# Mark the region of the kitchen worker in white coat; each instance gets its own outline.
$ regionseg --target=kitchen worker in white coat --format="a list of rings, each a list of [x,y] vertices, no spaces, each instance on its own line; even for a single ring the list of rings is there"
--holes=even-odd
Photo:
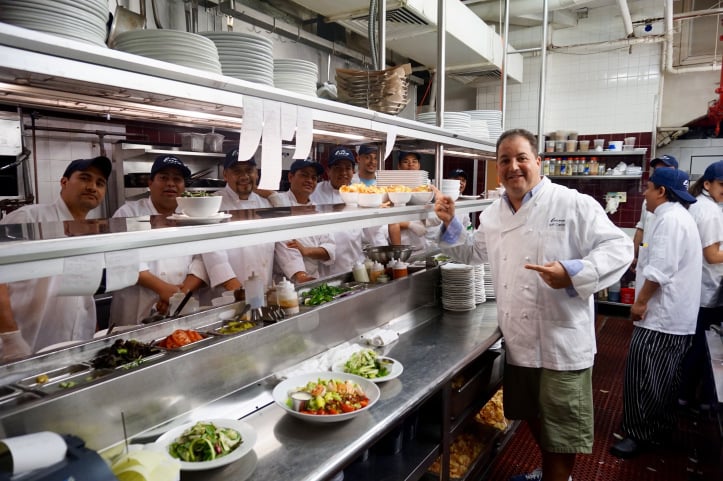
[[[319,269],[321,265],[330,265],[334,263],[335,257],[335,244],[331,234],[321,234],[311,236],[296,238],[289,241],[275,243],[275,263],[286,277],[297,283],[307,282],[319,277]],[[320,164],[309,159],[297,159],[291,164],[288,175],[290,190],[278,194],[286,198],[286,204],[292,206],[308,206],[313,209],[314,203],[309,199],[318,184],[318,178],[323,172],[323,168]]]
[[[623,392],[623,419],[621,427],[626,437],[612,445],[611,453],[622,458],[632,457],[651,445],[668,441],[677,425],[676,405],[683,359],[695,332],[701,289],[702,255],[701,240],[694,220],[686,208],[697,200],[688,193],[688,177],[685,172],[671,169],[656,169],[649,180],[644,194],[648,210],[656,215],[646,225],[636,271],[636,296],[630,312],[635,325],[627,356]]]
[[[387,245],[386,226],[376,226],[362,229],[352,229],[334,232],[332,235],[336,246],[335,262],[330,265],[320,265],[319,269],[322,277],[343,273],[350,272],[356,262],[364,259],[363,244],[375,246]],[[328,160],[327,173],[329,180],[320,182],[310,198],[313,203],[319,205],[344,203],[339,193],[339,188],[344,185],[350,185],[354,172],[355,159],[353,150],[343,147],[337,147],[332,150]]]
[[[542,468],[510,479],[525,480],[566,481],[570,477],[577,453],[591,453],[594,436],[591,373],[596,351],[593,294],[617,281],[627,269],[633,259],[633,246],[630,238],[610,221],[599,203],[589,196],[557,184],[540,175],[541,161],[535,136],[526,130],[518,129],[504,132],[497,141],[497,170],[506,193],[479,215],[480,225],[476,231],[467,233],[454,213],[454,201],[438,192],[434,210],[443,223],[439,244],[442,251],[467,264],[490,262],[497,300],[498,321],[506,343],[507,359],[504,378],[504,408],[506,417],[526,420],[542,452]]]
[[[93,295],[75,296],[61,296],[57,294],[62,283],[62,276],[52,276],[6,284],[10,295],[11,312],[19,329],[14,335],[21,335],[33,353],[44,347],[66,341],[91,339],[96,329],[96,310]],[[61,188],[59,197],[51,204],[38,204],[25,206],[1,218],[0,224],[9,224],[43,222],[78,221],[94,217],[91,211],[100,205],[106,193],[107,181],[112,169],[111,161],[107,157],[100,156],[90,159],[76,159],[68,165],[60,180]]]
[[[117,325],[133,325],[138,323],[154,309],[161,313],[167,313],[170,297],[178,292],[186,293],[195,290],[204,284],[206,276],[200,256],[187,255],[163,259],[141,264],[137,284],[114,292],[110,310],[110,320]],[[178,157],[171,155],[162,155],[157,157],[151,167],[148,184],[150,197],[127,202],[114,213],[113,217],[135,217],[147,215],[162,215],[166,217],[175,213],[178,207],[176,199],[185,191],[185,182],[192,173]]]
[[[254,273],[263,280],[264,286],[269,287],[272,282],[274,259],[274,243],[268,243],[244,247],[233,248],[223,251],[202,254],[203,263],[209,278],[209,283],[211,287],[223,286],[224,290],[234,290],[242,287],[242,283]],[[255,193],[259,177],[257,165],[254,158],[247,160],[238,160],[238,150],[232,150],[226,154],[223,174],[226,184],[220,195],[224,198],[219,210],[234,210],[268,208],[273,207],[269,201]]]

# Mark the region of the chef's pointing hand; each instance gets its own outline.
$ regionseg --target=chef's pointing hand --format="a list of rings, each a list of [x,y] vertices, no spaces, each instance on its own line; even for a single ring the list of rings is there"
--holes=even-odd
[[[531,264],[526,264],[523,266],[527,269],[537,271],[544,282],[554,289],[559,289],[568,287],[572,285],[572,282],[567,272],[559,261],[546,263],[544,266]]]
[[[442,220],[445,226],[448,226],[454,217],[455,208],[453,199],[448,196],[444,196],[442,192],[438,190],[435,186],[431,186],[432,191],[434,192],[435,198],[434,210],[440,220]]]

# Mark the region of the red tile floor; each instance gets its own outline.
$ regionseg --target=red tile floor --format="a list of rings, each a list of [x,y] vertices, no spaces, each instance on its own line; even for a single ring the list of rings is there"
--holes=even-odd
[[[633,459],[623,460],[609,454],[609,447],[615,440],[613,433],[618,433],[622,414],[622,394],[625,359],[633,324],[628,319],[599,315],[597,325],[598,352],[593,372],[593,381],[595,412],[595,443],[592,455],[579,455],[572,476],[575,481],[620,480],[651,481],[723,481],[723,451],[715,417],[707,412],[681,412],[679,427],[672,446],[653,452],[646,452]],[[526,425],[521,424],[499,454],[484,479],[488,481],[507,481],[510,476],[531,471],[541,463],[538,450]]]

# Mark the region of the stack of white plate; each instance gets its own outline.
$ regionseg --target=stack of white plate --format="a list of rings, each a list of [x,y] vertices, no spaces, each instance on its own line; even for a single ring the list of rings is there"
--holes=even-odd
[[[395,185],[404,185],[412,188],[428,184],[428,172],[423,170],[381,170],[377,172],[377,178],[376,185],[381,187]]]
[[[296,59],[276,59],[274,62],[274,86],[278,88],[305,95],[316,96],[317,87],[318,71],[317,65],[312,62]]]
[[[214,42],[207,38],[197,34],[172,30],[134,30],[121,33],[116,38],[111,48],[183,66],[215,73],[222,74],[221,65],[219,61],[218,52]]]
[[[274,78],[273,45],[270,39],[258,35],[238,32],[204,32],[200,34],[212,40],[217,48],[223,74],[232,77],[252,82],[273,86]]]
[[[486,295],[484,285],[484,271],[485,273],[484,265],[479,264],[473,266],[474,274],[475,296],[475,304],[480,304],[486,302]]]
[[[484,289],[485,297],[487,300],[496,298],[495,294],[492,280],[491,269],[489,263],[484,263],[483,266],[484,271],[483,272]]]
[[[472,110],[467,112],[471,118],[472,137],[478,137],[484,140],[489,140],[495,142],[502,133],[502,112],[498,110]],[[481,126],[484,121],[487,132],[487,137],[483,136],[484,130]]]
[[[6,23],[67,38],[92,44],[105,46],[105,41],[107,36],[108,4],[106,0],[3,0],[0,4],[0,22]]]
[[[471,132],[471,118],[469,114],[465,112],[445,112],[443,116],[444,120],[444,128],[462,135],[469,136]],[[436,112],[428,112],[417,115],[417,121],[432,125],[436,125]]]
[[[463,264],[447,263],[441,267],[442,291],[442,304],[444,309],[452,311],[468,311],[475,308],[475,278],[473,266]]]

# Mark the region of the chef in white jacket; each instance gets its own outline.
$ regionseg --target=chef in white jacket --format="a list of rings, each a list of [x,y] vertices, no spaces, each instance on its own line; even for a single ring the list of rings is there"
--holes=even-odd
[[[66,341],[91,339],[96,329],[96,310],[93,295],[75,296],[64,296],[58,295],[63,279],[60,275],[6,284],[10,297],[11,311],[19,330],[0,336],[5,344],[5,336],[22,336],[32,353],[47,346]],[[0,224],[11,224],[41,222],[78,221],[93,218],[91,211],[100,205],[105,195],[107,182],[112,166],[108,157],[99,156],[91,159],[76,159],[69,164],[60,179],[61,189],[59,197],[51,204],[38,204],[25,206],[1,218]]]
[[[306,282],[319,277],[320,265],[333,265],[335,258],[335,244],[331,234],[321,234],[296,238],[289,241],[275,243],[275,262],[284,276],[298,283]],[[292,206],[307,206],[313,209],[314,203],[310,200],[310,196],[314,191],[318,182],[318,178],[323,172],[323,167],[318,163],[308,159],[297,159],[291,164],[288,175],[291,190],[278,194],[285,198],[285,204]]]
[[[188,255],[163,259],[140,264],[138,284],[113,292],[109,319],[117,325],[133,325],[138,323],[154,309],[162,313],[166,313],[171,296],[178,292],[186,293],[195,290],[203,285],[207,277],[200,256]],[[185,191],[185,182],[192,173],[178,157],[171,155],[162,155],[157,157],[151,167],[148,184],[150,193],[149,197],[125,203],[114,213],[113,217],[135,217],[147,215],[158,215],[169,216],[175,213],[178,207],[176,198]]]
[[[627,269],[633,259],[633,246],[630,238],[610,221],[597,201],[540,176],[540,160],[536,139],[532,133],[522,129],[504,132],[497,142],[497,169],[505,194],[479,215],[480,225],[475,232],[466,232],[454,214],[454,201],[438,192],[434,210],[443,222],[439,247],[455,259],[470,264],[490,262],[497,300],[498,321],[506,342],[505,391],[504,408],[506,417],[526,420],[542,452],[543,468],[523,475],[519,479],[567,480],[574,466],[576,453],[591,453],[593,441],[593,415],[591,373],[596,348],[595,339],[593,294],[617,281]]]
[[[386,230],[387,226],[376,226],[362,229],[352,229],[334,232],[332,235],[336,246],[335,262],[330,265],[320,265],[319,270],[322,277],[334,275],[351,271],[355,263],[364,259],[363,244],[379,246],[388,244]],[[350,185],[354,172],[355,159],[353,150],[343,147],[336,147],[330,154],[327,165],[327,173],[329,180],[320,182],[310,198],[313,203],[319,205],[344,203],[339,193],[339,188],[343,185]]]
[[[234,290],[242,287],[242,283],[254,273],[262,279],[265,286],[270,286],[272,282],[274,259],[274,243],[268,243],[244,247],[233,248],[223,251],[202,254],[203,263],[209,278],[209,283],[211,287],[223,286],[224,290]],[[254,158],[244,161],[238,159],[238,150],[232,150],[225,156],[223,176],[227,184],[220,193],[223,198],[220,210],[235,210],[265,208],[273,207],[268,200],[258,195],[255,191],[259,177],[257,166]]]

